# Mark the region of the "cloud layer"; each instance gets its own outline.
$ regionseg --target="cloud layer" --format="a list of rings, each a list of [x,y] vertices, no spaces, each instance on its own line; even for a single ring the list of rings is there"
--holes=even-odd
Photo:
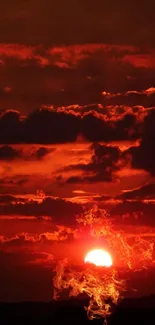
[[[77,43],[73,45],[54,45],[50,44],[47,46],[39,42],[39,45],[22,44],[13,42],[14,43],[0,43],[0,70],[2,78],[0,84],[0,102],[1,110],[12,109],[18,109],[25,114],[32,111],[37,107],[45,106],[89,105],[96,104],[109,105],[125,105],[129,106],[138,105],[149,107],[155,105],[155,96],[153,91],[155,83],[154,71],[155,69],[155,51],[153,47],[145,49],[141,46],[125,45],[119,45],[112,43],[87,43],[83,44]]]
[[[141,3],[128,1],[121,4],[112,0],[111,3],[101,0],[97,2],[76,0],[43,1],[39,0],[19,1],[6,0],[2,2],[0,13],[0,185],[0,300],[12,300],[52,299],[52,271],[57,260],[68,257],[72,263],[79,264],[83,263],[83,255],[97,242],[88,240],[87,234],[76,222],[76,216],[96,204],[107,211],[116,228],[122,229],[131,240],[141,233],[150,240],[155,240],[154,206],[155,202],[155,55],[154,1]]]
[[[92,109],[87,106],[76,112],[76,107],[71,109],[65,108],[52,109],[46,108],[38,109],[23,119],[17,111],[11,110],[1,114],[0,119],[0,141],[2,144],[17,143],[38,143],[42,144],[63,143],[76,141],[77,137],[81,134],[89,141],[102,141],[109,142],[107,141],[130,140],[139,139],[142,135],[145,115],[149,115],[149,110],[142,108],[144,107],[134,109],[130,108],[112,107],[103,108],[93,107]]]

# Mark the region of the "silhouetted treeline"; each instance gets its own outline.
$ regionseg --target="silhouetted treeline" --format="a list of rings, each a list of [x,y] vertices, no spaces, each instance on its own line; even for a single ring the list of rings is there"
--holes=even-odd
[[[89,304],[87,301],[79,300],[68,300],[66,301],[54,301],[47,303],[30,302],[24,303],[0,303],[0,325],[26,325],[36,324],[43,325],[60,325],[65,324],[82,325],[86,324],[99,325],[103,324],[103,320],[96,320],[90,321],[87,317],[86,312],[82,306]],[[148,325],[155,324],[155,296],[145,297],[147,298],[133,299],[126,299],[117,307],[115,311],[109,319],[109,325],[117,324],[120,325],[130,325],[128,324],[137,325],[146,324]]]

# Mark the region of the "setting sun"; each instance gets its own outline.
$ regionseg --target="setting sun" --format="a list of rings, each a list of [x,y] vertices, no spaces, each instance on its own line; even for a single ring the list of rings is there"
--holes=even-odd
[[[95,249],[91,251],[87,253],[87,254],[84,260],[86,264],[87,263],[91,263],[96,265],[97,266],[101,266],[110,267],[112,264],[112,259],[110,254],[104,250],[102,249]]]

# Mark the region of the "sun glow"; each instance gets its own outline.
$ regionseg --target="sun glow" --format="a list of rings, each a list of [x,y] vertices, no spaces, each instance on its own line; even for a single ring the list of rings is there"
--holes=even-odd
[[[89,319],[99,318],[100,317],[104,319],[104,324],[107,324],[107,321],[112,312],[114,306],[118,304],[123,297],[123,293],[127,288],[126,276],[128,277],[130,273],[128,272],[135,272],[152,266],[154,262],[153,258],[154,244],[150,239],[145,239],[140,233],[138,237],[133,236],[132,240],[123,230],[118,231],[113,223],[111,223],[109,216],[106,211],[95,206],[76,218],[81,230],[87,229],[88,235],[93,238],[101,238],[105,239],[110,250],[118,263],[113,263],[111,255],[103,249],[94,249],[88,252],[84,260],[86,264],[86,268],[82,265],[81,269],[75,267],[66,259],[58,263],[55,270],[56,274],[53,280],[54,286],[54,298],[58,299],[62,291],[68,289],[70,297],[85,294],[89,297],[89,305],[85,307]],[[123,272],[116,266],[121,265],[123,269]],[[97,266],[104,266],[104,270],[99,267]],[[87,263],[91,263],[88,266]]]
[[[110,254],[106,251],[102,249],[95,249],[89,252],[88,253],[85,258],[85,260],[84,258],[85,263],[89,263],[93,264],[97,266],[101,266],[108,267],[112,266],[112,259]]]

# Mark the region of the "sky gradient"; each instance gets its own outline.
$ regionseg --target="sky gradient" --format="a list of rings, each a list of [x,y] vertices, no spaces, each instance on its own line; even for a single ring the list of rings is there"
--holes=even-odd
[[[6,0],[1,4],[0,13],[0,169],[0,279],[2,285],[0,292],[0,301],[47,300],[52,298],[52,274],[56,261],[68,257],[73,264],[82,264],[86,251],[96,243],[85,235],[81,236],[76,226],[76,216],[95,205],[107,210],[116,227],[133,237],[140,233],[146,238],[155,239],[155,125],[155,52],[154,1],[145,2],[129,1],[121,4],[117,1],[76,1]],[[145,285],[142,293],[152,292],[152,286]]]

